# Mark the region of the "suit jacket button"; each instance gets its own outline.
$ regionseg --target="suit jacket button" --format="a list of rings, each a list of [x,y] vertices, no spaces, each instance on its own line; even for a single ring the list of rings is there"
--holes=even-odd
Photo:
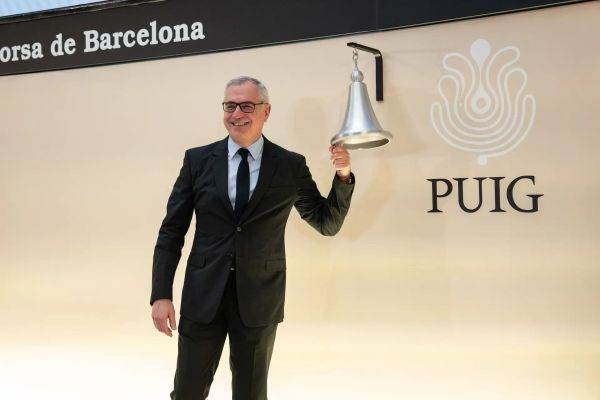
[[[241,232],[242,230],[243,229],[239,226],[237,226],[236,229],[237,232]]]

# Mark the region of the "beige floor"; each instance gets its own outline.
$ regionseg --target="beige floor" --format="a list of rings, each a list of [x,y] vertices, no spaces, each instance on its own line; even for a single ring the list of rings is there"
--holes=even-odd
[[[270,398],[275,400],[328,399],[494,400],[499,399],[522,400],[600,400],[600,330],[571,328],[512,326],[437,326],[407,327],[382,325],[365,327],[352,326],[297,325],[287,321],[279,327],[270,376]],[[93,315],[28,319],[22,316],[13,316],[5,322],[0,345],[0,397],[4,400],[31,399],[59,400],[132,399],[169,399],[176,356],[176,337],[170,338],[156,333],[150,321],[143,318],[132,321],[117,313],[113,318],[97,318]],[[230,376],[226,346],[209,399],[230,399]]]

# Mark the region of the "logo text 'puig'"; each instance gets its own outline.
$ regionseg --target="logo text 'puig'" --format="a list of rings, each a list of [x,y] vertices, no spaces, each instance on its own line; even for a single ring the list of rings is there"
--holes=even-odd
[[[507,177],[485,177],[463,178],[452,178],[452,180],[443,178],[438,178],[426,179],[431,182],[432,203],[432,207],[429,213],[440,213],[444,211],[439,208],[438,199],[450,196],[454,191],[454,185],[452,181],[456,183],[456,195],[457,203],[461,210],[468,213],[474,213],[480,210],[484,203],[484,193],[489,194],[490,190],[484,191],[484,186],[488,187],[493,184],[493,200],[492,198],[493,208],[488,212],[506,212],[502,204],[502,197],[505,196],[508,204],[511,208],[519,212],[528,213],[538,212],[539,208],[539,199],[544,194],[525,194],[529,199],[516,201],[515,196],[515,187],[519,182],[524,180],[530,182],[532,187],[536,184],[534,175],[523,175],[512,180],[507,186],[505,192],[502,188],[502,180]],[[477,190],[478,196],[477,204],[470,207],[465,204],[465,194],[466,190],[473,190],[473,183],[465,185],[465,181],[470,179],[477,181]],[[467,185],[470,189],[465,189]]]

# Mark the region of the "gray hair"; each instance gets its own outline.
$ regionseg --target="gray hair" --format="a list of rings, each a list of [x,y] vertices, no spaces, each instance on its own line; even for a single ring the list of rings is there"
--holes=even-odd
[[[231,86],[238,86],[243,84],[249,82],[257,86],[259,92],[259,96],[261,101],[267,103],[269,102],[269,98],[268,91],[265,85],[257,79],[252,77],[246,76],[240,76],[230,80],[226,85],[225,90],[226,90]]]

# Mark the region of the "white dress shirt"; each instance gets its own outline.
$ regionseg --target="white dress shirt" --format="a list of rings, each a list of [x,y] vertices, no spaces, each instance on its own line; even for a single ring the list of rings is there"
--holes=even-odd
[[[228,193],[232,208],[235,208],[237,171],[242,157],[237,153],[238,149],[242,147],[229,137],[228,140]],[[249,166],[250,178],[249,199],[250,199],[257,184],[262,156],[264,143],[263,135],[247,148],[249,151],[248,162]]]

